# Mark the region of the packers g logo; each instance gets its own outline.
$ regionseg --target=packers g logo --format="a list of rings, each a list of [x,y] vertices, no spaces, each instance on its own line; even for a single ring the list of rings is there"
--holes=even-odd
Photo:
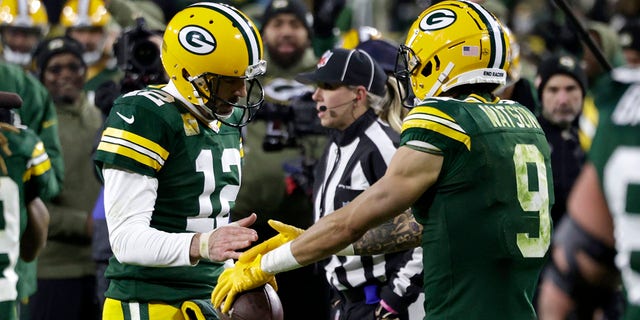
[[[419,28],[424,31],[433,31],[437,30],[442,29],[452,24],[456,21],[457,16],[452,10],[446,9],[438,9],[424,16],[421,20],[419,24]]]
[[[204,55],[208,54],[212,52],[216,49],[216,41],[213,35],[207,30],[199,26],[191,25],[192,26],[187,26],[181,29],[178,34],[178,40],[181,45],[188,51],[200,55]]]

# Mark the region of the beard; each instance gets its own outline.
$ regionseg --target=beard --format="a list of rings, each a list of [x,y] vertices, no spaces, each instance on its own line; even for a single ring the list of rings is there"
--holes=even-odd
[[[271,62],[284,69],[287,69],[294,65],[295,65],[301,61],[306,49],[305,47],[300,47],[296,48],[293,52],[286,54],[278,53],[277,48],[272,48],[268,45],[267,48]]]

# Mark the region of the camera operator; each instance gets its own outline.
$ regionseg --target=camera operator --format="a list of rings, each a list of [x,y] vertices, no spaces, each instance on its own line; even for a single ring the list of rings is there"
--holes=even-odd
[[[311,99],[312,88],[293,80],[298,73],[316,69],[317,58],[311,46],[312,30],[311,13],[301,0],[270,1],[261,20],[261,30],[268,66],[264,80],[265,102],[255,120],[243,128],[243,144],[245,153],[241,186],[232,213],[232,220],[237,220],[256,212],[259,218],[253,226],[263,240],[275,235],[267,223],[267,219],[275,219],[305,229],[313,223],[313,208],[310,194],[313,163],[320,157],[327,140],[325,134],[317,134],[313,128],[319,128],[317,116],[313,108],[315,104]],[[291,273],[278,278],[279,295],[286,311],[286,319],[328,319],[328,293],[321,269],[316,273],[312,265]],[[310,288],[306,303],[299,303],[299,285],[302,281]]]
[[[114,44],[114,53],[117,59],[118,67],[124,73],[124,77],[117,83],[113,81],[106,81],[96,89],[95,105],[102,111],[103,118],[107,117],[115,100],[119,95],[144,88],[148,85],[168,83],[168,78],[162,67],[160,56],[160,50],[162,43],[162,30],[147,30],[144,18],[137,18],[135,27],[126,29]],[[94,221],[92,257],[96,264],[96,293],[100,314],[104,303],[104,294],[109,284],[104,275],[109,260],[113,254],[109,242],[107,225],[106,224],[102,189],[92,212]],[[95,146],[99,142],[101,132],[99,132]]]
[[[160,49],[162,42],[162,30],[147,30],[145,18],[137,18],[135,27],[126,29],[123,33],[116,41],[113,47],[114,53],[117,59],[117,66],[124,73],[124,77],[117,83],[113,80],[102,83],[96,90],[96,104],[102,111],[105,116],[109,113],[111,107],[114,100],[121,94],[141,89],[149,85],[166,83],[168,79],[161,64],[160,57]]]

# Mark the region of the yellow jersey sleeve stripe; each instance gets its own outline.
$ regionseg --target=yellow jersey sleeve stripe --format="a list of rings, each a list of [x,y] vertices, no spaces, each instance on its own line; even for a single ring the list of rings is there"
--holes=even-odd
[[[119,139],[129,142],[132,144],[137,145],[147,150],[156,154],[165,161],[170,153],[161,146],[153,141],[133,133],[119,129],[109,127],[105,130],[103,134],[103,138],[108,137]]]
[[[410,115],[405,118],[405,122],[408,120],[424,120],[436,122],[448,127],[454,130],[458,131],[462,133],[466,133],[463,128],[456,123],[442,118],[426,114],[413,114],[415,115]],[[403,127],[404,129],[404,125],[403,123]]]
[[[461,132],[439,122],[428,119],[420,118],[416,118],[412,119],[405,119],[403,123],[402,132],[410,128],[421,128],[426,129],[437,132],[462,143],[470,150],[471,144],[470,137],[463,131]]]
[[[38,164],[30,168],[30,172],[31,171],[33,176],[39,176],[45,173],[51,169],[51,163],[48,157],[45,161]]]
[[[409,115],[424,114],[428,114],[432,115],[448,120],[452,122],[455,122],[455,120],[447,114],[438,109],[432,107],[424,106],[419,106],[412,109]]]
[[[27,164],[27,169],[23,177],[23,181],[27,181],[31,179],[31,176],[39,176],[45,173],[51,169],[51,163],[47,153],[45,151],[44,144],[40,141],[34,147],[31,154],[31,158]]]
[[[98,146],[98,150],[112,153],[116,154],[135,160],[135,161],[152,168],[157,171],[161,169],[164,162],[162,164],[155,159],[154,158],[125,146],[108,142],[103,139]]]
[[[23,182],[25,182],[29,181],[32,177],[33,176],[39,176],[51,170],[51,163],[48,157],[45,157],[46,160],[34,166],[30,166],[24,173],[22,178]]]

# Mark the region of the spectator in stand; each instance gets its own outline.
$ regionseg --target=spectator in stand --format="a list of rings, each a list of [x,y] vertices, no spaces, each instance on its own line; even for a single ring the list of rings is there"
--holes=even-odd
[[[535,80],[539,99],[541,103],[541,110],[538,120],[544,131],[551,150],[555,203],[551,211],[552,219],[555,225],[559,224],[561,218],[566,211],[566,200],[569,192],[585,160],[585,155],[579,143],[578,130],[578,121],[582,110],[587,87],[587,79],[578,59],[570,54],[552,56],[542,61],[538,68],[538,73]]]
[[[551,147],[555,203],[552,209],[552,217],[557,231],[552,240],[552,260],[545,269],[541,277],[537,307],[541,319],[564,319],[574,317],[578,319],[590,319],[598,312],[606,314],[606,319],[616,319],[620,314],[620,294],[615,281],[610,282],[596,283],[585,280],[578,268],[578,252],[583,251],[589,256],[596,259],[613,258],[612,250],[598,240],[588,236],[582,228],[570,217],[566,215],[569,196],[586,158],[579,142],[577,121],[582,109],[587,83],[586,76],[575,57],[568,55],[559,55],[547,59],[541,63],[536,80],[542,106],[542,114],[539,119]]]
[[[83,90],[87,67],[83,60],[83,47],[79,42],[67,37],[54,37],[41,43],[34,54],[39,78],[50,93],[56,106],[57,115],[61,124],[59,134],[63,151],[65,167],[73,169],[65,171],[64,183],[61,193],[54,199],[45,203],[51,215],[48,244],[38,260],[38,291],[31,299],[29,309],[33,320],[48,319],[53,315],[66,319],[94,319],[97,315],[96,303],[94,298],[95,286],[95,267],[91,257],[91,242],[92,226],[91,211],[99,192],[100,186],[94,175],[95,168],[91,160],[91,154],[97,132],[102,126],[102,116],[99,109],[89,102]]]

